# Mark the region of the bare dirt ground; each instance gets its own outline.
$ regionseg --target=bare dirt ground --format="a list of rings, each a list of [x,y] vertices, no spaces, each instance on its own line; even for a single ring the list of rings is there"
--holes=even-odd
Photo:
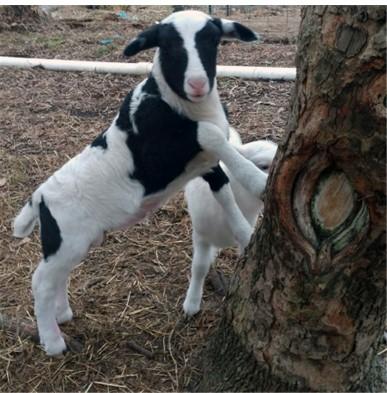
[[[48,358],[36,343],[5,332],[0,332],[0,391],[179,391],[186,386],[196,371],[188,364],[192,354],[203,346],[222,315],[222,298],[214,293],[210,286],[206,286],[202,313],[190,321],[183,321],[182,304],[189,278],[191,251],[191,227],[183,197],[181,193],[145,222],[125,231],[109,233],[103,246],[94,249],[73,273],[70,286],[70,298],[75,314],[74,321],[63,326],[63,331],[84,344],[82,353],[68,353],[60,358]],[[67,160],[80,151],[111,122],[123,98],[143,78],[130,76],[0,69],[0,313],[27,321],[34,321],[30,285],[31,275],[40,257],[40,247],[36,230],[25,242],[11,238],[11,221],[35,188]],[[0,32],[0,55],[110,61],[124,61],[121,54],[126,42],[141,30],[170,13],[171,7],[148,7],[126,6],[128,20],[117,17],[118,8],[88,10],[84,7],[66,7],[54,12],[54,19],[39,26],[15,26]],[[228,78],[218,80],[219,90],[230,111],[230,123],[240,131],[245,142],[260,138],[268,138],[279,142],[284,133],[293,83],[252,81]],[[218,64],[294,66],[295,42],[299,20],[299,7],[255,7],[248,9],[234,9],[231,18],[245,23],[263,34],[264,42],[256,44],[229,43],[221,46]],[[221,252],[217,265],[227,274],[231,274],[237,258],[233,248]],[[150,359],[136,352],[128,344],[129,340],[154,353],[154,358]],[[129,61],[152,61],[153,50],[140,54]],[[223,17],[225,11],[215,8],[215,13]]]

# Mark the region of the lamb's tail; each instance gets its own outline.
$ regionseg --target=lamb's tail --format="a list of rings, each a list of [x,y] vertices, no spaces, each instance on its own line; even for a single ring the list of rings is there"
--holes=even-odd
[[[33,198],[30,201],[26,203],[17,216],[13,222],[13,236],[19,238],[23,238],[29,235],[35,227],[39,214],[38,208],[37,204],[33,202]]]

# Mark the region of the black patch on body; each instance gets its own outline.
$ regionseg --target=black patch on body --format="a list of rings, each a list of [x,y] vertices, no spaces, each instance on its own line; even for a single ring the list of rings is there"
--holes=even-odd
[[[214,79],[216,75],[216,70],[217,48],[221,37],[221,33],[219,29],[212,21],[208,21],[202,29],[196,33],[195,38],[195,46],[198,51],[200,59],[205,70],[208,78],[209,79],[210,89],[212,89],[214,84]]]
[[[131,95],[127,96],[121,108],[116,124],[121,130],[127,132],[127,144],[133,156],[134,170],[130,177],[139,181],[145,188],[145,196],[164,190],[171,182],[183,173],[188,163],[202,150],[197,140],[197,123],[175,112],[166,102],[162,100],[156,83],[151,75],[141,90],[149,95],[143,100],[134,114],[134,119],[138,132],[134,132],[129,115],[129,107]]]
[[[100,147],[105,150],[106,150],[108,146],[107,143],[105,132],[105,131],[102,133],[96,138],[94,140],[91,144],[91,147]]]
[[[184,41],[180,34],[172,24],[165,24],[160,31],[159,39],[160,59],[161,69],[167,83],[176,94],[185,99],[187,98],[184,88],[184,76],[188,63],[188,55],[186,50],[184,47]]]
[[[149,95],[160,96],[160,92],[158,86],[154,77],[150,75],[143,87],[142,91]]]
[[[217,18],[212,18],[211,22],[218,28],[220,33],[221,33],[222,36],[223,33],[223,29],[221,19]]]
[[[129,106],[132,98],[132,92],[133,94],[132,90],[125,98],[121,106],[119,111],[119,115],[116,121],[116,125],[122,130],[131,130],[132,128],[129,111],[130,110]]]
[[[209,184],[210,188],[213,192],[216,192],[220,190],[224,185],[229,183],[229,179],[225,173],[219,165],[216,165],[218,166],[212,168],[211,171],[202,176],[203,179]]]
[[[42,248],[45,261],[51,255],[55,254],[58,250],[61,244],[62,240],[59,228],[57,222],[51,213],[44,201],[43,196],[39,206],[41,237]]]

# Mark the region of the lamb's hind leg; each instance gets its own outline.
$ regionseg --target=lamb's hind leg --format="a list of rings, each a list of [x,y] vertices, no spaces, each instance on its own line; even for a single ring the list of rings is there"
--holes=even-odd
[[[63,277],[59,280],[58,285],[56,296],[56,314],[55,312],[57,323],[61,324],[72,320],[73,316],[73,312],[69,303],[68,294],[68,274],[63,274]]]
[[[63,275],[60,279],[58,283],[56,298],[56,318],[58,325],[72,320],[73,316],[73,312],[69,303],[68,296],[68,283],[70,271],[68,273]],[[92,242],[91,246],[99,246],[103,243],[104,239],[104,233],[102,232],[101,234],[97,235],[96,239]],[[71,264],[74,265],[74,263]]]
[[[34,306],[37,322],[40,340],[47,354],[52,356],[59,355],[66,349],[66,345],[60,331],[57,322],[63,322],[72,312],[67,300],[67,279],[73,267],[78,264],[87,252],[89,245],[87,241],[81,242],[79,237],[76,242],[63,242],[56,253],[47,257],[40,262],[33,275],[32,282],[32,287],[34,298]],[[61,309],[57,309],[59,296],[62,297]]]

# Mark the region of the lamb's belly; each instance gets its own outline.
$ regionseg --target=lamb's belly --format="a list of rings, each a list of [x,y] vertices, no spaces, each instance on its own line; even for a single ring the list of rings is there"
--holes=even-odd
[[[156,210],[163,204],[163,199],[159,197],[154,198],[150,197],[144,199],[139,207],[134,213],[126,215],[121,215],[121,220],[120,218],[118,225],[113,229],[125,229],[134,225],[144,220],[148,216],[150,215]]]
[[[187,165],[186,170],[177,178],[168,185],[167,188],[155,194],[147,196],[143,198],[137,210],[125,217],[120,224],[118,228],[125,228],[136,224],[141,221],[163,205],[178,192],[183,189],[186,184],[192,179],[205,173],[217,164],[217,160],[206,153],[199,153],[197,157]]]
[[[96,221],[101,223],[105,231],[126,228],[135,224],[143,218],[145,214],[141,207],[144,189],[138,182],[128,179],[119,179],[110,182],[108,178],[103,184],[103,187],[98,194],[95,188],[92,194],[88,193],[88,199],[93,202],[90,210]]]
[[[197,155],[186,167],[183,173],[170,182],[166,188],[154,194],[145,197],[141,206],[147,210],[152,209],[154,210],[166,203],[169,199],[175,195],[180,191],[192,180],[203,175],[211,170],[216,165],[218,161],[206,153],[202,152]]]

